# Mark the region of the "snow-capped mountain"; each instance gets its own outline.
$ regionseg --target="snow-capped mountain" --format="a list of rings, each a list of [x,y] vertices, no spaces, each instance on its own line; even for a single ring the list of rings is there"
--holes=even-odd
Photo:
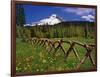
[[[41,19],[41,20],[37,22],[33,22],[31,25],[31,26],[42,25],[53,25],[63,22],[64,20],[56,15],[57,14],[53,14],[47,18]],[[26,25],[28,24],[24,25],[24,26],[28,26]],[[29,24],[28,25],[29,27]]]

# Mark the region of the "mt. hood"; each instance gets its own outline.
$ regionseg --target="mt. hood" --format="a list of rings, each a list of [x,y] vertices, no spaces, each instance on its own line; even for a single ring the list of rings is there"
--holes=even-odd
[[[56,15],[57,14],[52,14],[52,15],[44,19],[41,19],[41,20],[37,22],[33,22],[31,25],[27,24],[23,26],[30,26],[43,25],[53,25],[63,22],[64,20]]]

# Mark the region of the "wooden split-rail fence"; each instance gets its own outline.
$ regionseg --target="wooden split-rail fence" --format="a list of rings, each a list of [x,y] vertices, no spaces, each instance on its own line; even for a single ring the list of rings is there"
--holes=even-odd
[[[91,51],[92,53],[95,48],[95,45],[91,45],[93,44],[89,45],[85,43],[85,44],[79,42],[73,41],[65,41],[61,39],[62,40],[58,40],[56,41],[45,38],[29,38],[31,39],[26,39],[26,42],[33,44],[38,44],[42,46],[47,47],[49,46],[50,49],[48,49],[48,53],[50,53],[54,48],[55,50],[53,53],[53,55],[55,55],[58,49],[62,49],[60,50],[63,52],[65,60],[67,60],[68,57],[71,52],[73,51],[76,57],[79,61],[79,63],[76,68],[77,69],[79,69],[82,64],[84,63],[87,58],[89,58],[93,66],[95,67],[96,64],[95,61],[91,55]],[[75,46],[76,44],[86,49],[86,52],[83,58],[81,60],[80,58],[76,50],[75,51]],[[70,45],[68,49],[67,50],[67,51],[64,49],[62,44],[64,43],[69,44]]]

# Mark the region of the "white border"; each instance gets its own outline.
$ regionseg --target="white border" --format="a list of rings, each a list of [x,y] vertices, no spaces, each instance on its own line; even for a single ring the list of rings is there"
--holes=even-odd
[[[11,63],[10,65],[11,61],[10,63],[11,59],[11,39],[10,41],[11,37],[11,17],[10,19],[11,15],[11,10],[10,12],[11,8],[11,1],[9,0],[0,0],[0,77],[10,77],[10,67]],[[38,1],[47,2],[62,3],[76,4],[80,4],[93,5],[97,5],[98,7],[98,19],[99,21],[100,20],[100,16],[99,12],[100,14],[100,8],[99,10],[100,6],[100,1],[98,0],[26,0],[29,1]],[[98,60],[98,71],[96,72],[80,73],[76,73],[62,74],[48,75],[44,75],[30,76],[26,76],[29,77],[99,77],[100,69],[100,60]],[[98,31],[98,59],[100,59],[100,54],[99,50],[100,50],[99,46],[100,44],[100,39],[99,41],[100,37],[100,34],[99,36],[100,30],[100,23],[98,20],[98,28],[97,27]]]

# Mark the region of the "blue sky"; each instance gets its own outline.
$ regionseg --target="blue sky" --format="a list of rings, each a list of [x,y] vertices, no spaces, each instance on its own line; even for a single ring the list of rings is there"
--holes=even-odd
[[[25,4],[27,5],[23,5],[25,14],[25,19],[27,24],[31,24],[32,22],[36,22],[47,17],[51,16],[52,14],[56,14],[60,17],[64,19],[66,21],[90,21],[91,22],[95,20],[95,9],[91,8],[84,8],[70,7],[66,7],[52,6],[41,6],[37,5]]]

